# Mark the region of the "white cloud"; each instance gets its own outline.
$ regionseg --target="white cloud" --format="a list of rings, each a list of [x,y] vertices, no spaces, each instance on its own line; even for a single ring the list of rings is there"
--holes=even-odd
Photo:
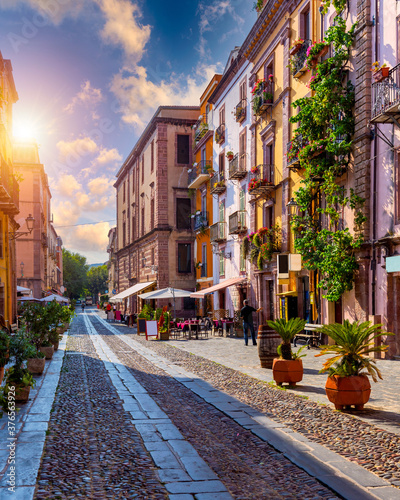
[[[108,222],[103,222],[101,223],[78,226],[75,228],[58,228],[56,229],[62,238],[64,248],[71,248],[79,253],[84,254],[95,252],[99,257],[93,261],[95,261],[99,258],[100,262],[107,260],[106,254],[108,242],[108,233],[111,227]]]
[[[74,176],[69,174],[61,174],[59,179],[54,188],[58,193],[59,195],[67,197],[72,197],[74,192],[82,189],[82,185],[78,182]]]
[[[93,179],[88,183],[88,187],[91,195],[96,196],[100,196],[104,195],[108,192],[115,196],[113,185],[114,181],[105,177],[98,177]]]
[[[78,165],[83,157],[91,153],[95,153],[98,149],[98,146],[94,140],[89,137],[83,137],[70,141],[59,141],[56,145],[58,149],[60,154],[61,160],[66,162],[70,166]]]
[[[24,3],[37,10],[45,19],[49,19],[52,23],[58,25],[66,16],[75,17],[80,13],[87,1],[88,0],[0,0],[0,7],[4,9],[7,8],[15,8]],[[35,17],[30,22],[35,22]],[[38,24],[39,20],[36,21]],[[43,23],[42,19],[41,23]]]
[[[91,85],[90,81],[87,80],[82,84],[79,92],[73,97],[71,101],[64,109],[65,112],[72,113],[76,106],[84,105],[87,106],[93,106],[102,101],[103,97],[101,89],[93,88]],[[97,116],[94,112],[93,116]]]
[[[100,165],[100,166],[108,164],[122,161],[122,157],[119,153],[117,149],[115,148],[110,149],[102,148],[99,153],[97,157],[93,160],[93,164]]]

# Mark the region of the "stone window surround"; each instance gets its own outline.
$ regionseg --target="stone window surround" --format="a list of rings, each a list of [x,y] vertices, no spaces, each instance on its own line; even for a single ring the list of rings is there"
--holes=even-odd
[[[192,269],[188,272],[180,272],[179,270],[179,266],[178,245],[181,244],[186,244],[191,246],[190,251],[191,264],[193,264],[194,260],[194,254],[193,256],[194,248],[193,241],[186,239],[178,239],[175,241],[175,245],[176,267],[176,274],[180,276],[185,275],[189,276],[189,275],[193,274],[193,270]]]
[[[179,131],[175,130],[175,164],[176,166],[180,166],[187,167],[187,166],[192,164],[193,162],[192,140],[192,134],[187,132]],[[189,136],[189,160],[188,164],[184,163],[178,163],[178,136],[183,136],[181,135]]]

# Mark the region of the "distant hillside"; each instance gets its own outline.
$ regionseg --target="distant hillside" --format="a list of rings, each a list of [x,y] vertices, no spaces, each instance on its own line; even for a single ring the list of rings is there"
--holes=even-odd
[[[95,264],[88,264],[89,268],[92,268],[101,266],[107,264],[105,263],[97,263]]]

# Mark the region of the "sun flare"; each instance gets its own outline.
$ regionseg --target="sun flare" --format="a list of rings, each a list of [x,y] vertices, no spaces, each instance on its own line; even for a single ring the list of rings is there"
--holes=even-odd
[[[32,140],[37,138],[37,128],[33,122],[26,119],[21,119],[15,118],[13,125],[13,135],[15,139],[24,140]]]

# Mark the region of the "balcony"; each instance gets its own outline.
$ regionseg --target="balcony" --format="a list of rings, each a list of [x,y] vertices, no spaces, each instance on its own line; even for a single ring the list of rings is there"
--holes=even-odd
[[[237,153],[229,163],[229,179],[237,179],[239,180],[243,178],[247,175],[246,164],[246,154],[241,154],[240,157]]]
[[[249,173],[249,178],[248,191],[250,195],[260,196],[268,194],[273,191],[275,187],[278,183],[274,165],[261,164],[256,167],[253,167]]]
[[[208,227],[208,212],[199,212],[201,213],[196,213],[194,219],[194,231],[198,231],[204,228]]]
[[[240,123],[246,119],[247,99],[243,99],[236,105],[234,114],[235,114],[236,121]]]
[[[399,108],[400,102],[400,63],[389,71],[389,76],[381,81],[372,84],[372,112],[371,123],[392,123],[394,118],[397,122],[400,118],[400,112]]]
[[[224,142],[225,140],[225,125],[223,122],[215,131],[215,142],[218,144],[220,144]]]
[[[271,82],[262,82],[258,90],[254,93],[253,98],[253,111],[255,115],[262,115],[268,108],[272,107],[273,101],[273,86]]]
[[[7,215],[15,215],[19,213],[19,185],[17,181],[14,176],[9,173],[10,167],[3,161],[2,161],[0,170],[1,174],[0,185],[0,209]]]
[[[211,243],[214,242],[222,242],[226,240],[226,223],[224,222],[218,222],[210,226],[210,239]]]
[[[48,248],[48,240],[47,236],[45,232],[42,232],[41,235],[41,240],[42,246],[46,248],[47,246]]]
[[[193,128],[195,131],[195,143],[197,144],[204,136],[207,133],[209,129],[208,123],[205,115],[201,115],[197,121],[194,125]]]
[[[294,78],[298,78],[307,71],[306,61],[307,59],[307,51],[308,47],[313,43],[310,39],[305,40],[300,49],[295,55],[291,57],[290,64],[291,71]]]
[[[302,135],[298,134],[294,139],[287,144],[287,151],[286,155],[287,163],[287,167],[291,170],[295,171],[300,169],[300,163],[298,158],[298,154],[301,149],[306,145],[306,141],[303,139]]]
[[[243,211],[237,211],[233,213],[233,214],[229,216],[229,234],[239,234],[245,232],[247,232],[246,217],[246,211],[242,210]]]
[[[188,188],[192,189],[197,188],[202,184],[210,179],[210,175],[213,171],[211,161],[203,160],[193,166],[192,169],[189,169],[188,174]]]
[[[210,193],[213,194],[218,194],[223,193],[226,189],[226,183],[225,178],[223,173],[216,172],[211,179],[210,184]]]

